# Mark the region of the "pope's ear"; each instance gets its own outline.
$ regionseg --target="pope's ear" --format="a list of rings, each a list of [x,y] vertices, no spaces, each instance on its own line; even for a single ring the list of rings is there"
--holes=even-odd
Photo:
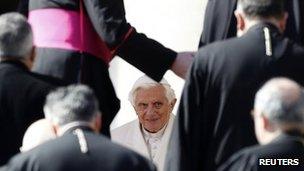
[[[176,103],[177,99],[176,98],[173,100],[172,101],[170,104],[172,109],[173,109]]]

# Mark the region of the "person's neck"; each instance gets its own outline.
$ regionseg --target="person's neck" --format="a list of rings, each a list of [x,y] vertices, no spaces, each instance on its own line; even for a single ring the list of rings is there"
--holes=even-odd
[[[70,130],[80,127],[86,127],[91,129],[94,130],[92,127],[92,126],[90,122],[76,121],[74,122],[73,122],[66,124],[62,126],[59,126],[56,132],[57,136],[62,136],[62,135]]]
[[[141,125],[142,129],[142,130],[145,136],[152,137],[162,137],[168,124],[169,123],[165,124],[162,128],[155,132],[151,132],[147,130],[142,126]]]
[[[283,132],[279,130],[277,130],[273,132],[269,132],[265,133],[265,135],[263,137],[263,141],[259,142],[261,145],[264,145],[269,143],[281,135],[282,135]]]
[[[278,29],[282,34],[283,30],[281,29],[280,29],[279,25],[275,19],[265,19],[261,20],[259,19],[254,19],[248,20],[248,19],[245,21],[246,23],[244,30],[243,29],[240,33],[238,30],[238,37],[242,36],[244,34],[251,28],[256,25],[263,23],[268,23],[273,25],[278,28]]]
[[[280,130],[281,128],[282,132],[289,134],[298,134],[300,136],[304,136],[304,128],[302,124],[300,123],[298,124],[284,124],[280,125]]]
[[[9,57],[1,57],[0,60],[0,62],[5,61],[14,61],[22,63],[25,67],[26,66],[27,69],[30,70],[32,66],[32,64],[29,60],[17,58]]]

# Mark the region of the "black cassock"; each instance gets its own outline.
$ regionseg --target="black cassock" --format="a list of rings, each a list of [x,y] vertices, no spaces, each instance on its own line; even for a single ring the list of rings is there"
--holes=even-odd
[[[156,171],[155,166],[149,160],[133,151],[114,143],[109,139],[102,135],[98,135],[88,128],[78,126],[70,129],[61,136],[55,139],[40,145],[32,150],[16,155],[4,166],[0,168],[0,171]]]
[[[252,145],[257,143],[254,132],[253,123],[250,113],[253,106],[253,101],[255,93],[262,84],[272,76],[286,76],[296,80],[303,85],[304,81],[303,73],[304,71],[304,52],[303,48],[282,37],[274,26],[266,23],[262,23],[252,27],[246,34],[239,38],[234,38],[208,45],[199,50],[187,78],[181,100],[169,147],[167,158],[167,165],[165,170],[170,171],[196,171],[200,170],[213,171],[229,157],[235,152],[244,147]],[[266,49],[265,42],[265,35],[269,31],[271,39],[269,45]]]
[[[43,75],[31,73],[26,66],[22,62],[10,60],[12,61],[4,61],[0,62],[0,134],[2,137],[0,143],[0,165],[5,164],[9,158],[20,151],[19,149],[22,144],[22,138],[27,128],[35,121],[41,118],[44,118],[43,107],[46,95],[52,90],[57,87],[66,85],[59,80]]]
[[[205,13],[203,31],[201,36],[199,45],[200,47],[207,44],[220,40],[236,36],[236,19],[234,16],[234,11],[236,7],[237,0],[209,0],[206,9]],[[304,5],[304,0],[286,0],[286,11],[288,12],[288,16],[285,34],[288,37],[304,45],[304,11],[303,13]]]
[[[303,171],[304,167],[303,159],[304,157],[304,143],[303,145],[304,138],[300,136],[294,134],[284,133],[268,144],[261,146],[255,146],[244,149],[232,156],[224,165],[220,167],[218,171],[234,171],[238,170],[247,171]],[[265,159],[272,159],[267,163],[265,161]],[[270,165],[269,164],[270,162],[275,165]],[[280,159],[286,159],[281,161]],[[264,164],[268,164],[268,165],[264,165]]]

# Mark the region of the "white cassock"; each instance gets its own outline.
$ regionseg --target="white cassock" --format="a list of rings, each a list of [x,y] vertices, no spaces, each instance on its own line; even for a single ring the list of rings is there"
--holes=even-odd
[[[138,119],[137,119],[119,127],[111,130],[111,139],[115,142],[133,150],[146,157],[152,160],[157,167],[159,171],[163,171],[164,164],[167,150],[167,148],[170,137],[175,116],[172,114],[170,114],[170,118],[167,124],[161,130],[156,133],[149,133],[143,129],[140,124]]]

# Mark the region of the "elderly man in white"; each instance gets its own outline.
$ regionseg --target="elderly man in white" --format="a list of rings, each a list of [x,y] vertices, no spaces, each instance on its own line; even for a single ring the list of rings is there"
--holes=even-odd
[[[152,160],[156,165],[159,171],[163,170],[167,148],[171,132],[174,119],[174,115],[172,113],[176,100],[174,91],[165,79],[163,79],[158,83],[146,76],[141,76],[135,83],[129,95],[129,100],[137,113],[138,119],[128,123],[111,131],[111,136],[113,141],[125,146]]]

